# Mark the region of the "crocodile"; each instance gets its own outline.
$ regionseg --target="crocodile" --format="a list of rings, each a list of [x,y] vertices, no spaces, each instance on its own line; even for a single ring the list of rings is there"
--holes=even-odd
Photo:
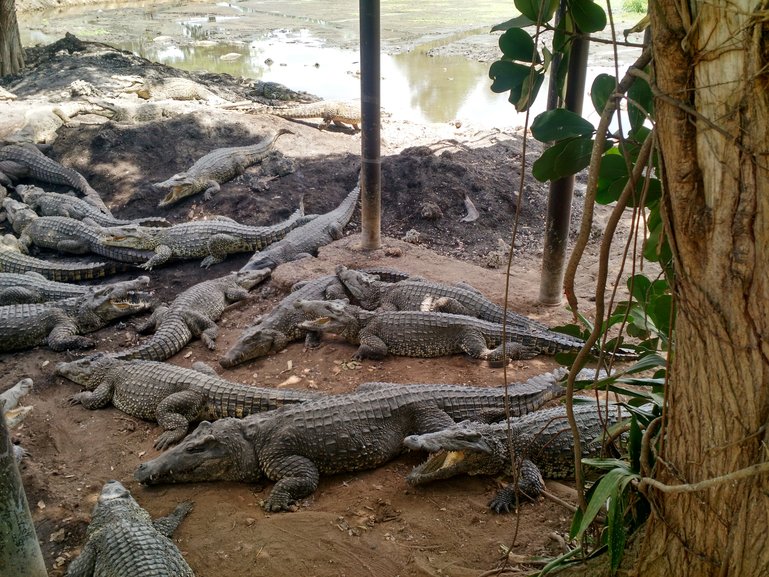
[[[182,199],[200,192],[204,192],[204,200],[208,200],[220,191],[220,184],[227,182],[240,175],[249,167],[261,161],[269,153],[277,139],[284,134],[293,134],[290,130],[284,129],[269,133],[266,137],[255,144],[248,146],[223,148],[217,149],[207,154],[194,163],[187,171],[179,173],[164,181],[151,185],[156,192],[166,193],[165,197],[161,200],[158,206],[163,207],[176,203]]]
[[[342,232],[354,213],[360,193],[359,183],[334,210],[318,216],[309,222],[298,227],[289,233],[281,240],[271,245],[265,250],[256,252],[240,270],[256,270],[266,268],[274,269],[280,264],[306,256],[316,254],[319,248],[333,241],[342,238]]]
[[[117,261],[135,264],[144,263],[153,256],[152,252],[129,248],[109,246],[103,243],[104,239],[114,235],[123,234],[122,228],[103,228],[87,219],[83,221],[68,217],[54,216],[38,216],[36,212],[26,204],[8,198],[3,201],[3,207],[7,210],[8,219],[19,236],[19,244],[28,250],[33,245],[41,248],[76,254],[85,254],[92,253]]]
[[[170,515],[154,520],[136,501],[128,490],[120,482],[112,480],[103,486],[93,511],[86,535],[87,540],[79,556],[72,561],[68,568],[66,577],[195,577],[193,572],[170,537],[192,509],[192,503],[185,502],[177,506]]]
[[[348,269],[341,264],[337,269],[337,274],[347,289],[362,308],[369,310],[390,311],[415,310],[424,310],[466,315],[501,324],[507,319],[507,326],[516,330],[538,332],[550,332],[548,327],[525,316],[509,311],[505,314],[504,308],[489,300],[479,291],[469,285],[451,285],[428,281],[423,279],[407,280],[394,283],[383,282],[374,275]]]
[[[33,380],[30,378],[24,378],[15,385],[4,392],[0,393],[0,408],[5,418],[8,429],[13,428],[18,425],[31,410],[33,406],[19,406],[20,399],[30,393],[33,388]],[[19,445],[14,444],[12,447],[15,461],[19,463],[28,455],[27,451]]]
[[[269,107],[269,113],[286,119],[300,119],[321,118],[322,122],[317,126],[321,130],[328,128],[332,123],[338,126],[352,125],[354,131],[358,131],[361,123],[361,114],[360,105],[356,103],[351,103],[328,101],[320,101],[288,107]]]
[[[56,373],[83,386],[87,389],[70,397],[70,404],[81,404],[87,409],[99,409],[111,403],[120,410],[135,417],[158,422],[166,430],[155,440],[155,448],[162,450],[184,438],[190,423],[202,420],[214,420],[225,417],[243,417],[254,413],[275,409],[282,405],[303,402],[318,397],[320,393],[295,390],[258,387],[232,382],[218,377],[213,371],[209,373],[161,362],[117,359],[108,355],[98,354],[69,362],[57,364]]]
[[[375,467],[399,456],[405,436],[441,430],[460,420],[471,418],[488,418],[488,412],[500,414],[506,404],[504,387],[480,387],[457,385],[394,385],[390,383],[368,383],[354,393],[330,396],[239,419],[226,418],[211,422],[204,421],[177,446],[138,467],[134,475],[139,482],[149,484],[212,481],[258,482],[265,477],[277,483],[263,505],[267,511],[287,510],[296,501],[313,493],[318,485],[319,475],[356,471]],[[552,395],[556,374],[549,374],[537,381],[510,386],[509,405],[525,412],[538,406]]]
[[[506,359],[528,359],[542,353],[578,352],[582,347],[581,341],[556,333],[540,333],[518,330],[465,315],[424,311],[410,311],[372,312],[350,304],[346,298],[326,301],[299,301],[295,304],[309,319],[299,325],[305,329],[338,334],[351,343],[360,345],[353,359],[380,359],[389,354],[416,357],[435,357],[454,354],[465,353],[474,358],[487,360],[493,363],[500,363]]]
[[[269,276],[270,270],[263,269],[258,271],[235,272],[196,284],[183,292],[167,307],[162,306],[155,308],[148,322],[138,332],[147,332],[155,327],[155,333],[143,342],[132,348],[112,354],[115,358],[162,361],[176,354],[194,337],[199,337],[209,349],[214,350],[218,328],[216,322],[228,305],[246,298],[250,290]]]
[[[313,348],[319,346],[320,334],[316,331],[307,331],[299,326],[307,317],[293,305],[296,301],[303,300],[339,299],[347,296],[344,286],[336,275],[325,275],[302,283],[283,299],[275,309],[244,330],[236,342],[219,361],[220,365],[225,368],[231,368],[247,361],[281,351],[291,342],[304,338],[306,348]],[[366,269],[379,276],[394,281],[403,280],[409,276],[405,273],[386,269]]]
[[[124,281],[103,287],[93,287],[87,293],[77,297],[44,303],[9,305],[0,307],[0,350],[7,351],[29,348],[39,344],[46,344],[55,351],[61,351],[72,348],[89,348],[95,346],[95,340],[81,335],[101,329],[114,319],[144,311],[149,308],[149,294],[141,289],[149,285],[149,278],[145,276],[131,281]]]
[[[518,495],[534,501],[545,488],[542,477],[561,479],[574,477],[573,438],[564,406],[554,408],[532,412],[524,416],[491,424],[475,422],[462,422],[441,431],[405,437],[404,446],[413,450],[423,450],[432,453],[426,462],[418,466],[408,475],[407,480],[411,485],[418,485],[463,474],[474,475],[509,475],[518,481],[505,487],[494,497],[489,506],[497,513],[508,512],[515,508]],[[582,457],[599,456],[607,437],[606,428],[629,415],[615,404],[598,409],[595,403],[574,405],[575,418],[580,432]],[[513,459],[508,450],[512,444]]]
[[[149,270],[165,263],[172,259],[193,259],[202,258],[200,266],[206,268],[225,260],[228,255],[243,252],[250,252],[268,245],[285,237],[287,233],[315,216],[305,216],[301,206],[285,221],[269,226],[255,226],[245,225],[225,217],[187,222],[163,228],[126,227],[107,229],[102,242],[109,247],[118,247],[124,250],[152,251],[140,267]]]
[[[58,260],[54,262],[40,259],[24,254],[18,240],[12,235],[8,234],[0,238],[0,272],[15,273],[22,273],[31,272],[39,274],[47,279],[62,282],[76,282],[92,280],[133,269],[132,265],[113,261],[107,262],[79,262]]]
[[[86,201],[69,194],[63,194],[45,191],[37,186],[27,185],[17,185],[15,191],[26,204],[43,216],[57,216],[74,218],[78,220],[89,219],[99,225],[105,227],[121,226],[134,224],[144,226],[169,226],[169,222],[165,218],[159,217],[144,217],[133,219],[121,219],[105,214]]]
[[[48,183],[68,186],[83,194],[86,200],[103,213],[111,215],[109,208],[105,205],[99,193],[90,186],[85,178],[80,173],[45,156],[38,148],[31,144],[16,144],[0,147],[0,160],[3,164],[3,173],[16,179],[28,176],[40,181]],[[14,168],[13,173],[7,172],[8,163]]]
[[[214,93],[205,86],[192,80],[180,77],[171,77],[156,79],[142,79],[140,85],[126,89],[126,93],[136,93],[138,97],[147,100],[199,100],[208,102],[212,104],[222,104],[228,101]]]

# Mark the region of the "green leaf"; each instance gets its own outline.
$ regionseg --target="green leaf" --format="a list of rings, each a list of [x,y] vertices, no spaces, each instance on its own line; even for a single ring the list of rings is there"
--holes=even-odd
[[[645,275],[637,274],[627,279],[627,286],[633,298],[640,303],[645,303],[648,301],[651,291],[652,283]]]
[[[517,101],[513,103],[518,112],[524,112],[533,104],[542,85],[545,77],[544,73],[530,69],[530,73],[526,78],[522,84],[520,97]]]
[[[654,98],[651,89],[645,79],[636,77],[628,91],[627,95],[628,99],[628,113],[631,125],[633,131],[638,130],[644,123],[648,115],[653,115],[654,109]]]
[[[622,374],[633,374],[644,371],[666,366],[666,362],[664,358],[656,354],[650,354],[638,360],[630,367],[624,370]]]
[[[516,102],[520,97],[521,90],[524,82],[529,73],[529,67],[508,61],[503,60],[499,60],[492,63],[489,70],[489,77],[493,79],[491,90],[496,93],[510,92],[516,94]]]
[[[524,15],[519,15],[519,16],[495,25],[491,28],[490,32],[502,31],[506,31],[512,28],[524,28],[536,24],[536,21],[529,18]]]
[[[539,0],[515,0],[514,3],[516,8],[525,16],[536,23],[538,19],[540,8],[540,4]]]
[[[603,470],[609,471],[615,469],[622,469],[629,473],[630,471],[627,462],[620,459],[604,458],[582,458],[582,463],[589,466]]]
[[[515,60],[527,62],[539,62],[539,56],[535,48],[534,42],[531,36],[526,32],[517,28],[511,28],[499,37],[498,43],[501,50],[505,57],[511,60]]]
[[[532,135],[538,140],[542,142],[547,142],[556,141],[579,136],[586,136],[591,134],[595,131],[595,127],[588,121],[583,118],[578,114],[562,108],[558,108],[553,110],[543,112],[536,117],[531,126]]]
[[[615,76],[608,74],[599,74],[594,80],[590,90],[590,94],[592,102],[596,111],[599,115],[603,113],[605,107],[610,97],[614,92],[616,88],[617,80]]]
[[[607,23],[607,19],[605,11],[591,0],[569,0],[568,3],[571,15],[579,31],[583,33],[593,33],[604,29]]]
[[[532,175],[542,182],[549,180],[556,180],[579,172],[589,165],[594,141],[588,137],[581,137],[562,140],[546,150],[532,165]],[[612,142],[606,142],[604,150],[612,146]]]
[[[597,187],[596,201],[602,204],[608,204],[617,200],[625,186],[628,179],[627,165],[624,157],[618,154],[612,152],[616,149],[612,149],[603,157],[599,171],[599,175]]]
[[[628,475],[627,464],[623,462],[623,466],[615,468],[609,471],[596,483],[595,488],[587,506],[576,533],[571,538],[579,539],[592,522],[616,489]]]
[[[621,562],[624,551],[627,533],[624,522],[625,500],[623,495],[624,487],[618,485],[612,493],[608,510],[607,525],[607,540],[611,571],[612,575],[616,574]]]
[[[630,464],[630,468],[633,472],[640,473],[640,456],[642,440],[642,432],[636,416],[632,416],[630,423],[630,426],[628,442],[628,455]]]

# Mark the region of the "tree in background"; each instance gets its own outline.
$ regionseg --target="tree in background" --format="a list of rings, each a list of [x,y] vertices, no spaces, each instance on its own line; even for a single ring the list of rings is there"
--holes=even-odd
[[[17,73],[24,67],[24,59],[15,7],[15,0],[0,0],[0,76],[4,76]]]

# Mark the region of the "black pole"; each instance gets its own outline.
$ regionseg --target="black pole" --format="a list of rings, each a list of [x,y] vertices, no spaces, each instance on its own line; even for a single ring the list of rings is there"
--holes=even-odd
[[[563,292],[562,288],[570,224],[571,206],[574,184],[574,176],[570,176],[551,182],[549,194],[544,242],[543,259],[539,299],[543,304],[556,305],[561,304]],[[572,44],[568,65],[567,82],[565,100],[565,108],[578,114],[582,112],[586,80],[586,72],[589,50],[589,40],[578,36]],[[551,75],[551,84],[555,82],[554,71]]]
[[[361,73],[361,174],[360,178],[361,196],[361,212],[362,248],[367,250],[378,249],[381,244],[381,175],[380,122],[380,4],[380,0],[360,0],[360,51]]]

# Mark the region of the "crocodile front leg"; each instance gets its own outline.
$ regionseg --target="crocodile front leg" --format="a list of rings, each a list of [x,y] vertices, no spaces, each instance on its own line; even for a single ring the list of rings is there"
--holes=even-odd
[[[522,499],[535,501],[545,488],[544,481],[538,467],[531,461],[526,459],[521,462],[518,475],[519,475],[517,486],[510,484],[498,492],[489,504],[489,506],[495,513],[508,513],[515,510],[517,503]]]
[[[317,488],[319,480],[319,472],[315,464],[309,459],[303,456],[293,455],[280,458],[275,462],[268,463],[263,467],[269,479],[277,480],[268,498],[263,502],[263,508],[269,512],[288,510],[290,506],[298,500],[313,493]]]
[[[240,244],[240,239],[234,236],[226,234],[215,234],[208,240],[207,244],[209,255],[204,258],[200,265],[203,268],[209,268],[212,264],[217,264],[224,261],[229,254],[239,251]]]
[[[427,309],[421,309],[425,310],[470,316],[474,316],[471,311],[457,300],[450,297],[441,297],[436,299],[429,304]]]
[[[388,349],[386,344],[382,339],[377,336],[370,334],[360,333],[360,345],[353,357],[354,360],[370,359],[379,360],[383,358],[387,355]]]
[[[162,450],[178,442],[186,436],[190,423],[198,418],[205,401],[201,393],[191,390],[186,390],[171,394],[160,402],[156,409],[156,419],[159,425],[166,430],[156,440],[154,445],[156,449]]]
[[[94,410],[102,408],[108,405],[112,401],[114,392],[115,384],[111,379],[106,379],[101,383],[92,391],[83,391],[75,394],[69,397],[68,401],[70,405],[80,404],[87,409]]]
[[[79,329],[73,321],[66,317],[54,326],[47,338],[47,343],[50,348],[55,351],[63,351],[69,349],[86,349],[95,346],[93,339],[79,335]]]
[[[171,537],[173,533],[184,519],[193,509],[193,502],[187,501],[178,505],[172,513],[164,517],[153,520],[153,525],[156,530],[167,537]]]
[[[214,180],[209,180],[204,183],[205,188],[203,193],[203,197],[205,201],[209,201],[215,194],[219,193],[220,189],[219,183]]]
[[[141,269],[150,270],[156,266],[166,263],[173,256],[173,252],[170,246],[166,245],[160,245],[155,248],[155,255],[143,264],[139,265]]]
[[[97,553],[96,547],[90,541],[86,543],[78,557],[72,561],[68,568],[67,577],[93,577],[94,575]]]

